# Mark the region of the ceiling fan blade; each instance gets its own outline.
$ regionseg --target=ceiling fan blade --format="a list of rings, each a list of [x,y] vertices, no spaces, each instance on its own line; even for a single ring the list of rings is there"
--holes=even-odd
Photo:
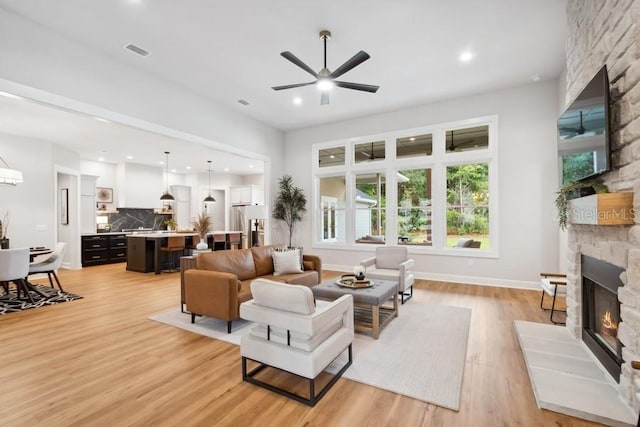
[[[305,86],[314,84],[317,82],[311,82],[307,83],[303,83],[287,85],[272,87],[272,89],[277,91],[280,90],[288,89],[293,88]]]
[[[328,105],[329,103],[329,95],[328,91],[323,91],[321,94],[321,105]]]
[[[318,74],[312,69],[289,51],[281,52],[281,56],[293,63],[315,77],[316,78],[318,78]]]
[[[336,78],[342,75],[363,62],[369,59],[370,57],[365,51],[360,51],[351,58],[331,73],[329,77],[332,78]]]
[[[334,82],[336,86],[350,89],[374,93],[379,89],[379,86],[365,84],[345,82],[338,81],[334,81]]]

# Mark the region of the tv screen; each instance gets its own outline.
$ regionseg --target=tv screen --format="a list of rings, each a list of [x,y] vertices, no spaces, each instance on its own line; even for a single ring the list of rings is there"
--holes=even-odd
[[[609,85],[606,66],[605,65],[587,85],[558,120],[558,151],[560,164],[561,184],[563,185],[569,182],[582,180],[610,171],[609,109]]]

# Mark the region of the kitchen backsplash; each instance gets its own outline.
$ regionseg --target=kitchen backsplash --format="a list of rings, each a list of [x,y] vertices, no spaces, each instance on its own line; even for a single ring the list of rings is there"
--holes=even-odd
[[[153,209],[131,208],[118,208],[119,213],[113,213],[107,214],[111,232],[116,232],[126,230],[143,228],[157,230],[166,229],[166,226],[162,223],[170,217],[167,215],[156,214]]]

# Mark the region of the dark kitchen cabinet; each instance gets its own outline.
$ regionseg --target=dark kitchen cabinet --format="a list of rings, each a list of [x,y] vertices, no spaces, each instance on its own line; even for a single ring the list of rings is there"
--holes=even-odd
[[[127,240],[125,234],[116,234],[112,235],[86,235],[82,236],[82,263],[83,267],[110,263],[123,262],[127,260]]]

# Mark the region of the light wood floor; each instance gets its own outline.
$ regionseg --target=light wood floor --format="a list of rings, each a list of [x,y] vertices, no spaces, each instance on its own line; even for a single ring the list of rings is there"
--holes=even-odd
[[[149,315],[179,306],[179,273],[159,275],[126,272],[123,263],[61,272],[60,277],[66,290],[84,296],[81,300],[0,317],[0,426],[117,426],[132,425],[285,426],[577,426],[593,424],[537,408],[513,326],[515,319],[548,322],[548,315],[538,308],[540,292],[421,281],[415,286],[426,291],[425,299],[431,302],[472,308],[472,316],[460,411],[456,412],[342,378],[314,409],[241,381],[240,353],[238,347],[148,320]]]

